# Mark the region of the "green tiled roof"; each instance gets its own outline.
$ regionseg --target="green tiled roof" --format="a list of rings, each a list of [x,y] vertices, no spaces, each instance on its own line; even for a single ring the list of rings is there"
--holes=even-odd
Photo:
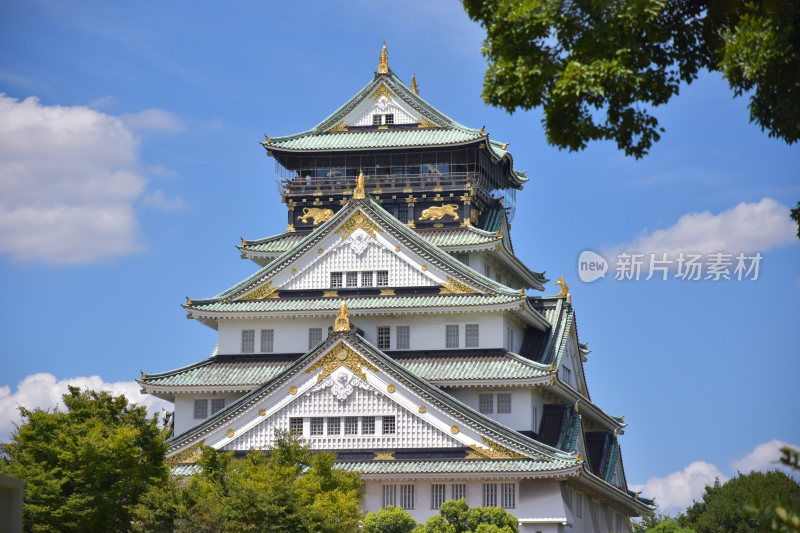
[[[548,366],[535,363],[516,354],[506,353],[507,354],[485,356],[477,355],[463,356],[455,354],[451,357],[413,358],[407,359],[397,355],[395,360],[411,372],[422,378],[430,381],[449,380],[522,379],[540,377],[549,374]]]
[[[483,230],[493,233],[499,231],[505,218],[505,209],[501,208],[493,208],[487,212],[487,215],[482,227]]]
[[[286,232],[281,234],[261,239],[248,241],[244,240],[239,247],[242,250],[246,250],[258,252],[284,252],[290,249],[304,238],[307,235],[294,232]]]
[[[357,310],[386,309],[407,309],[431,307],[447,307],[478,306],[502,304],[523,300],[525,296],[466,294],[446,294],[448,295],[402,296],[348,297],[347,303],[351,313],[358,315]],[[341,305],[341,298],[332,297],[315,299],[299,298],[293,299],[281,298],[257,300],[232,301],[224,302],[220,301],[207,303],[193,302],[189,309],[216,312],[276,312],[299,311],[329,311],[338,310]]]
[[[406,461],[402,460],[390,461],[348,462],[336,463],[335,466],[344,470],[359,472],[363,474],[401,474],[434,473],[491,473],[528,472],[541,472],[567,469],[571,467],[576,468],[575,460],[554,459],[550,461],[526,459],[503,459],[499,460],[461,459],[452,460]]]
[[[241,386],[247,388],[258,386],[273,378],[291,365],[291,361],[283,359],[275,360],[269,360],[262,357],[236,356],[215,356],[186,367],[158,374],[148,374],[144,382],[149,385],[168,386]]]

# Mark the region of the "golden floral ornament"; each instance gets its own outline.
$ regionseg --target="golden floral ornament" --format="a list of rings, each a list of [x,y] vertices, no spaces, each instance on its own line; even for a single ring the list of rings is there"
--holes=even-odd
[[[279,287],[272,287],[272,280],[269,280],[255,290],[241,297],[240,300],[250,301],[253,300],[260,300],[271,296],[278,291]]]
[[[450,430],[452,434],[458,434],[459,432],[460,431],[458,426],[456,425],[452,425],[454,426],[451,426]]]
[[[447,276],[448,283],[443,283],[440,289],[440,294],[474,294],[478,292],[465,284],[449,276]]]
[[[379,461],[392,461],[396,460],[394,456],[395,452],[391,451],[375,451],[374,454],[374,459],[372,460]]]
[[[387,99],[392,100],[394,94],[389,90],[387,86],[382,84],[371,94],[371,98],[376,101],[384,95]]]
[[[298,389],[297,388],[296,386],[291,386],[289,390],[290,394],[294,395],[297,394]]]
[[[396,390],[395,386],[393,384],[389,384],[387,387],[387,391],[390,393],[394,393]]]
[[[419,406],[418,411],[421,414],[425,414],[427,411],[425,407],[426,406]]]
[[[232,429],[230,428],[226,431],[226,435],[229,439],[230,438],[234,437],[235,433],[236,432]]]
[[[366,370],[378,373],[378,369],[371,364],[353,350],[344,342],[340,342],[308,368],[304,373],[309,374],[321,369],[317,377],[317,384],[334,372],[337,368],[344,367],[365,382],[367,381]]]
[[[205,444],[205,439],[204,439],[196,443],[170,457],[167,458],[165,462],[169,464],[177,464],[194,463],[199,459],[202,452],[201,447]]]
[[[384,231],[382,229],[361,211],[357,211],[352,215],[338,228],[333,233],[342,233],[342,240],[348,237],[354,232],[360,228],[373,238],[376,238],[376,233]]]
[[[438,125],[423,117],[419,119],[418,124],[418,128],[434,128],[438,127]]]
[[[527,458],[527,456],[514,451],[481,435],[482,442],[486,448],[477,448],[484,454],[491,458]]]
[[[340,122],[334,125],[330,130],[332,132],[347,132],[348,130],[347,125],[342,121],[340,121]]]

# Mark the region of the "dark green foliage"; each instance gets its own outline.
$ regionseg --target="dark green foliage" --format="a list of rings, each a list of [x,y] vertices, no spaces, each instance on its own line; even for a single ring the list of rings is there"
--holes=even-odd
[[[666,0],[614,1],[576,0],[567,2],[550,0],[462,0],[469,17],[485,26],[487,36],[483,50],[489,64],[485,77],[483,100],[509,111],[542,107],[547,141],[558,147],[578,151],[594,140],[612,140],[628,155],[641,158],[660,137],[661,130],[652,110],[678,93],[681,83],[691,83],[702,70],[721,72],[736,95],[749,95],[751,120],[771,135],[791,144],[800,140],[800,0],[738,1],[702,0],[686,1]]]
[[[47,532],[80,531],[84,532],[126,531],[130,522],[129,506],[135,505],[149,487],[167,483],[169,474],[164,462],[166,445],[154,419],[148,419],[145,408],[130,404],[124,396],[115,397],[105,392],[81,391],[75,387],[69,387],[69,392],[63,396],[66,412],[21,409],[22,423],[11,437],[11,442],[0,445],[0,472],[25,480],[24,523],[27,531]]]
[[[413,519],[406,511],[399,507],[390,506],[375,513],[371,512],[366,515],[363,524],[363,533],[410,533],[417,527],[417,523]]]
[[[518,519],[503,509],[495,507],[479,507],[469,508],[464,498],[458,500],[448,501],[442,504],[439,515],[432,516],[424,525],[414,532],[416,533],[518,533]]]
[[[757,533],[765,530],[764,517],[751,514],[747,509],[755,500],[761,508],[772,508],[779,500],[783,505],[795,508],[800,507],[800,485],[781,471],[772,471],[767,473],[753,472],[747,475],[739,475],[723,484],[716,483],[713,487],[706,487],[701,502],[696,502],[687,509],[684,516],[679,517],[680,526],[691,528],[698,533]]]
[[[232,453],[221,453],[206,446],[198,463],[200,472],[181,481],[152,487],[133,510],[135,531],[209,532],[213,531],[262,532],[299,532],[344,533],[357,531],[361,514],[359,506],[362,485],[359,474],[333,469],[335,453],[313,453],[296,437],[285,434],[280,436],[270,455],[252,450],[244,459],[235,459]]]

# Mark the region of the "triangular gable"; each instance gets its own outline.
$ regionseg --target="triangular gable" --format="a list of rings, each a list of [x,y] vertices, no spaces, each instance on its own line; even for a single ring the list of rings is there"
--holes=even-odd
[[[323,343],[296,361],[289,369],[206,420],[172,439],[169,453],[173,461],[184,459],[201,443],[220,449],[266,448],[270,443],[270,436],[276,428],[287,426],[290,412],[303,413],[307,416],[384,416],[397,416],[394,436],[379,434],[385,440],[382,449],[395,449],[421,447],[419,439],[429,439],[444,446],[468,448],[475,458],[526,458],[544,461],[553,469],[569,468],[577,464],[574,457],[524,436],[481,414],[412,374],[353,332],[334,333]],[[361,401],[366,412],[338,407],[341,401]],[[336,448],[330,444],[322,444],[327,449]],[[270,418],[276,422],[270,427]]]
[[[377,114],[382,115],[391,114],[393,118],[393,124],[416,124],[429,123],[418,110],[402,99],[385,83],[380,83],[358,104],[339,121],[339,126],[352,127],[373,126],[373,115]]]

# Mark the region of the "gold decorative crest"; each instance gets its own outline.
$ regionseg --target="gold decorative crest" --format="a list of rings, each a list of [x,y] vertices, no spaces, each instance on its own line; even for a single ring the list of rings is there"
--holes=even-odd
[[[392,461],[396,460],[394,456],[395,451],[387,452],[375,451],[373,460],[378,461]]]
[[[477,291],[453,278],[447,275],[448,283],[443,283],[440,289],[440,294],[473,294],[477,293]]]
[[[486,449],[476,447],[472,448],[491,458],[528,458],[524,455],[509,449],[481,435],[482,442],[486,447]]]
[[[457,425],[452,425],[454,426],[451,426],[450,430],[452,434],[458,434],[460,430],[459,429]]]
[[[386,96],[390,100],[392,99],[393,95],[386,85],[382,84],[370,95],[373,100],[377,100],[382,96]]]
[[[266,410],[264,409],[260,409],[258,413],[260,417],[261,416],[265,416],[266,412]]]
[[[201,448],[205,442],[205,438],[187,448],[168,458],[164,461],[169,464],[176,464],[195,463],[199,458],[202,453]]]
[[[420,118],[418,122],[418,128],[433,128],[438,127],[438,125],[424,118]]]
[[[569,291],[569,289],[568,285],[564,282],[563,277],[562,275],[555,284],[555,286],[561,286],[561,290],[559,292],[556,296],[560,297],[567,296]]]
[[[341,342],[318,360],[303,373],[309,374],[321,368],[322,370],[316,379],[318,384],[337,369],[343,366],[364,381],[367,381],[365,369],[375,372],[379,370],[359,355],[343,342]]]
[[[259,300],[270,297],[273,294],[280,288],[278,287],[272,287],[272,279],[258,288],[254,291],[241,297],[240,300]]]
[[[231,438],[235,435],[235,431],[234,430],[229,428],[226,432],[226,436],[229,438]]]
[[[390,393],[394,393],[396,389],[394,385],[393,384],[389,384],[387,387],[387,391]]]
[[[415,78],[415,73],[413,73],[412,76],[411,87],[413,91],[415,94],[419,94],[419,87]]]
[[[423,406],[419,406],[418,411],[421,414],[425,414],[427,411],[425,407]]]
[[[361,229],[374,238],[376,238],[376,232],[382,232],[381,228],[365,215],[361,211],[357,211],[338,228],[334,233],[342,233],[342,240],[350,236],[356,229]]]
[[[343,122],[345,121],[340,121],[340,122],[333,126],[330,130],[332,132],[347,132],[348,130],[347,125]]]

